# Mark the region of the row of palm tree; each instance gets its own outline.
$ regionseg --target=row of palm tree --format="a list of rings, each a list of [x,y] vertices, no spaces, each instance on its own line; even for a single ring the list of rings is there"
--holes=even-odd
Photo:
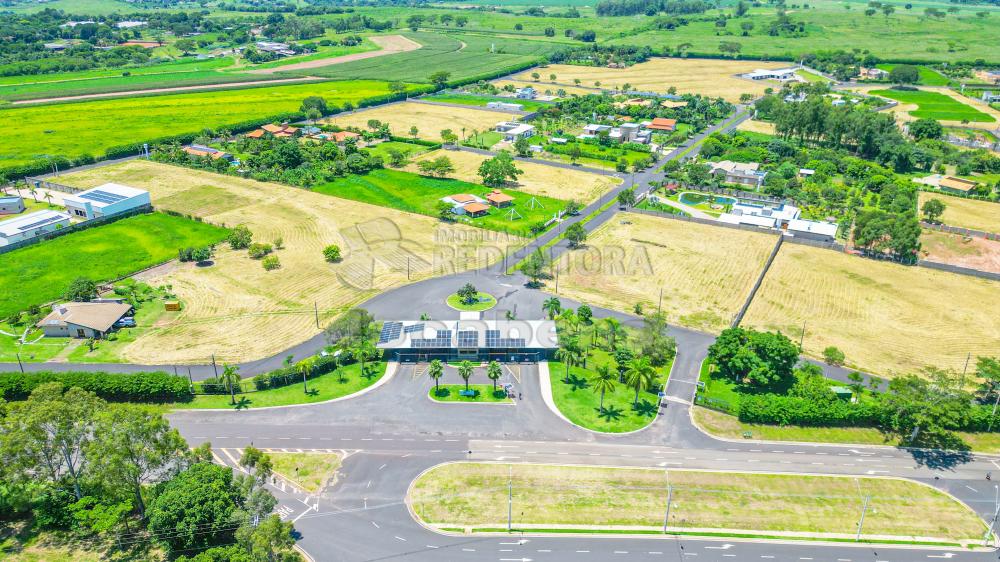
[[[640,391],[650,387],[656,379],[656,370],[651,363],[648,357],[639,357],[628,362],[624,375],[626,386],[635,390],[633,406],[638,408]],[[617,366],[612,362],[607,364],[597,365],[596,374],[591,381],[594,392],[600,392],[599,412],[604,414],[605,410],[603,405],[606,393],[612,393],[616,391],[619,377]]]
[[[428,376],[434,380],[436,394],[439,390],[439,379],[444,375],[444,363],[438,359],[433,359],[429,365],[428,370]],[[465,389],[469,390],[469,381],[474,371],[474,365],[471,361],[465,360],[458,365],[458,373],[465,382]],[[487,377],[492,380],[494,393],[497,389],[497,381],[502,375],[502,369],[498,361],[490,361],[487,367]]]

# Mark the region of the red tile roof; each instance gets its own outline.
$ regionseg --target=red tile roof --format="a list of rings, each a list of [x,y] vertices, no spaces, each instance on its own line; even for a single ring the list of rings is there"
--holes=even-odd
[[[654,118],[648,128],[649,129],[653,130],[672,131],[676,130],[677,119],[658,118]]]

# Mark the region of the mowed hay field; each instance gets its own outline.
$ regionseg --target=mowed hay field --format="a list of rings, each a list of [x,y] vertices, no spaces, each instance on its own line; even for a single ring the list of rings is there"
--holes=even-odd
[[[275,354],[318,333],[313,312],[314,303],[318,306],[323,327],[336,315],[376,293],[406,283],[408,256],[413,280],[451,271],[452,266],[462,268],[486,265],[482,255],[457,265],[446,259],[455,248],[435,246],[436,219],[324,195],[282,185],[220,175],[141,160],[61,176],[60,182],[84,188],[106,182],[118,182],[150,190],[154,207],[200,216],[209,221],[233,226],[244,223],[253,231],[255,241],[271,243],[280,236],[286,248],[276,251],[282,268],[268,272],[244,251],[232,251],[223,243],[217,252],[214,266],[203,268],[183,263],[148,280],[154,285],[171,284],[186,307],[176,320],[146,333],[123,350],[124,360],[154,364],[204,362],[214,354],[217,361],[233,362],[251,360]],[[447,228],[469,234],[470,242],[454,242],[473,252],[480,246],[478,230],[451,224]],[[333,265],[323,260],[322,249],[329,244],[338,244],[344,253],[344,261]]]
[[[987,201],[981,201],[950,196],[943,193],[920,192],[919,197],[919,207],[923,205],[927,200],[937,199],[945,204],[945,210],[940,220],[947,225],[996,233],[1000,233],[1000,204]]]
[[[589,529],[630,527],[645,530],[662,529],[668,482],[673,487],[669,525],[673,528],[824,533],[853,537],[865,495],[871,496],[864,528],[866,536],[915,537],[973,541],[981,537],[985,527],[973,511],[946,494],[923,484],[896,479],[823,476],[704,472],[681,470],[613,468],[608,467],[475,463],[460,463],[437,466],[416,479],[408,498],[416,515],[427,523],[445,526],[501,526],[507,522],[508,479],[510,478],[515,526],[563,526]]]
[[[761,96],[768,87],[778,88],[774,83],[763,81],[752,81],[734,76],[758,69],[767,69],[787,67],[788,63],[702,59],[656,58],[624,69],[565,65],[551,65],[543,68],[526,71],[512,77],[516,80],[530,80],[532,72],[537,72],[547,79],[550,74],[556,74],[558,82],[572,84],[575,79],[580,79],[583,86],[592,87],[599,81],[601,88],[616,88],[628,83],[635,90],[665,92],[673,85],[679,93],[691,93],[723,98],[735,103],[743,92]]]
[[[532,81],[509,80],[503,79],[492,82],[497,88],[502,88],[509,84],[517,88],[531,87],[540,92],[551,91],[552,95],[557,95],[558,90],[563,90],[568,96],[577,95],[586,96],[584,95],[599,93],[599,91],[584,87],[577,87],[572,85],[572,79],[568,83],[560,80],[558,84],[543,80],[538,82]],[[545,78],[549,76],[546,73]]]
[[[656,310],[661,288],[663,296],[662,308],[671,323],[708,331],[718,331],[727,327],[747,296],[775,242],[775,237],[767,234],[718,227],[632,213],[620,214],[587,238],[587,248],[571,252],[560,263],[559,293],[587,303],[623,311],[632,311],[635,303],[641,303],[646,311]]]
[[[591,202],[621,182],[620,178],[576,170],[559,169],[548,165],[519,161],[515,165],[524,172],[518,179],[516,184],[506,186],[530,194],[550,197],[567,201],[572,199],[584,204]],[[462,180],[474,183],[481,183],[482,179],[478,174],[479,165],[488,158],[483,155],[460,151],[446,151],[438,150],[423,154],[415,158],[407,168],[411,172],[418,172],[417,162],[436,158],[443,155],[451,159],[456,169],[452,176]]]
[[[747,313],[743,325],[779,330],[796,339],[800,335],[803,322],[807,323],[804,344],[805,353],[819,357],[826,346],[835,346],[845,352],[848,365],[873,373],[889,376],[918,370],[928,365],[961,371],[967,355],[995,355],[1000,343],[1000,282],[917,267],[874,261],[828,250],[794,244],[784,244]]]
[[[373,119],[388,123],[393,134],[398,136],[410,137],[410,127],[417,126],[419,139],[441,141],[440,131],[450,129],[461,138],[463,127],[469,136],[473,130],[481,131],[492,130],[499,122],[517,119],[515,115],[479,109],[472,107],[462,108],[411,102],[402,102],[359,111],[349,114],[335,116],[322,121],[342,127],[350,126],[366,129],[368,121]]]

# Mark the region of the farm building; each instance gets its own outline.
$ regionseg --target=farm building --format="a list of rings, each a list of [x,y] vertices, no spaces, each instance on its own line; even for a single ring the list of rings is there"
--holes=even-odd
[[[966,194],[970,191],[978,186],[978,182],[961,178],[950,176],[944,176],[938,183],[938,187],[943,191],[961,194]]]
[[[25,206],[23,200],[20,196],[0,196],[0,215],[18,214],[24,211],[26,207]]]
[[[71,215],[88,219],[88,220],[117,214],[152,205],[148,191],[114,183],[107,183],[85,191],[63,197],[64,206]]]
[[[283,56],[290,56],[296,54],[294,50],[292,50],[288,44],[284,43],[274,42],[260,41],[255,44],[258,50],[267,52]]]
[[[796,79],[795,68],[784,68],[782,69],[758,69],[743,75],[746,78],[753,80],[767,80],[788,81]]]
[[[64,228],[69,226],[71,217],[67,213],[51,210],[42,210],[0,222],[0,246],[6,245],[31,239],[43,234]]]
[[[664,132],[672,132],[676,130],[677,123],[677,119],[659,118],[654,118],[647,127],[649,130]]]
[[[759,163],[754,162],[750,163],[741,163],[726,160],[717,162],[710,163],[711,168],[710,173],[714,176],[723,176],[723,182],[758,187],[762,185],[767,172],[759,171]]]
[[[504,142],[514,142],[522,138],[530,138],[534,133],[534,126],[513,121],[497,123],[495,131],[502,134]]]
[[[499,190],[494,190],[486,196],[486,200],[493,206],[497,208],[502,208],[507,207],[513,204],[513,197],[503,193]]]
[[[495,109],[505,111],[514,111],[516,112],[523,111],[523,104],[497,101],[491,101],[486,104],[486,107],[490,109]]]
[[[1000,102],[1000,92],[996,93],[989,91],[984,91],[981,97],[982,101],[989,103]]]
[[[129,303],[117,302],[71,302],[54,305],[50,313],[36,324],[41,329],[47,337],[102,338],[115,327],[116,323],[132,311],[132,307]]]
[[[795,219],[787,221],[786,234],[799,238],[814,240],[825,242],[834,242],[835,240],[838,228],[837,224],[826,222]]]
[[[554,322],[547,320],[524,321],[516,320],[477,320],[385,322],[379,337],[377,347],[385,351],[388,358],[403,362],[425,362],[433,359],[486,361],[495,360],[506,362],[527,362],[545,360],[558,348],[558,339]]]
[[[602,132],[611,132],[612,127],[608,125],[596,124],[587,124],[583,129],[585,134],[590,135],[596,135]]]
[[[224,159],[228,161],[233,161],[234,157],[228,153],[211,147],[200,145],[191,145],[183,148],[184,152],[192,156],[200,158],[203,157],[208,157],[214,160],[219,159]]]

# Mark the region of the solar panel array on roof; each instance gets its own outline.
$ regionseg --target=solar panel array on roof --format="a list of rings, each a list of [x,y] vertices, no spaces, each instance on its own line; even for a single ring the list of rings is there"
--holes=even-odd
[[[380,334],[378,343],[386,343],[400,337],[403,326],[401,322],[385,322],[383,326]]]
[[[27,225],[20,226],[17,228],[21,231],[24,231],[39,227],[56,222],[63,220],[63,216],[51,216],[46,218],[39,221],[34,222]]]
[[[437,330],[436,338],[416,338],[412,340],[413,346],[415,348],[432,348],[451,347],[452,334],[452,330]]]
[[[405,327],[403,331],[406,333],[422,332],[426,324],[422,323],[413,324]]]
[[[461,330],[457,332],[458,343],[458,347],[463,348],[467,348],[478,347],[478,332],[475,330]]]
[[[486,332],[486,347],[499,347],[500,337],[500,330],[491,329],[487,329]]]
[[[101,190],[96,190],[90,192],[79,194],[77,197],[102,203],[111,204],[119,202],[128,198],[127,196],[119,194],[111,193]]]
[[[500,338],[500,347],[507,348],[524,348],[526,345],[526,338]]]

